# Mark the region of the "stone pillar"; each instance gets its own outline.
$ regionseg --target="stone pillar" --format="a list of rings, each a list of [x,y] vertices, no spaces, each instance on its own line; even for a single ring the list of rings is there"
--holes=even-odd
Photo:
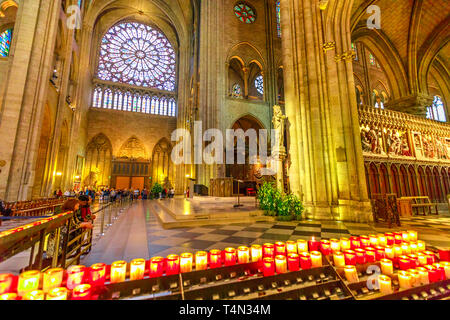
[[[313,218],[358,221],[368,221],[372,219],[370,202],[368,198],[359,130],[359,123],[354,84],[349,20],[353,1],[345,0],[331,0],[324,11],[319,10],[319,2],[315,0],[286,0],[281,2],[283,21],[283,31],[282,36],[286,86],[286,114],[288,118],[289,146],[292,162],[289,173],[292,191],[299,195],[304,194],[303,199],[306,209],[306,216]],[[332,50],[324,51],[324,44],[335,42]]]
[[[0,150],[0,160],[7,162],[0,174],[0,198],[10,201],[23,200],[31,197],[31,192],[34,178],[33,174],[37,156],[42,118],[51,71],[54,46],[60,9],[60,1],[48,0],[37,1],[31,0],[23,0],[17,14],[11,53],[9,57],[9,70],[6,80],[4,98],[1,102],[0,135],[2,139],[2,146]]]

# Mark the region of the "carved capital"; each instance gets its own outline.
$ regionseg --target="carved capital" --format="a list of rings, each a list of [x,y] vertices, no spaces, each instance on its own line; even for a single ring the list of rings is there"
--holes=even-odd
[[[333,40],[332,42],[328,42],[322,45],[323,47],[324,52],[326,53],[326,52],[335,48],[336,44]]]

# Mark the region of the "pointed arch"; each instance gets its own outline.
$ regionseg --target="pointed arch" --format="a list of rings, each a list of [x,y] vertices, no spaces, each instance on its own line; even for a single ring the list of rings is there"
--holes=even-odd
[[[153,183],[159,183],[163,185],[167,188],[169,188],[173,186],[175,175],[175,167],[171,159],[172,145],[168,139],[164,137],[165,138],[160,139],[153,149],[151,162],[152,164],[152,179]]]
[[[86,148],[86,156],[85,175],[82,179],[85,186],[109,186],[109,179],[111,171],[112,149],[112,145],[110,140],[104,133],[99,133],[91,139]]]

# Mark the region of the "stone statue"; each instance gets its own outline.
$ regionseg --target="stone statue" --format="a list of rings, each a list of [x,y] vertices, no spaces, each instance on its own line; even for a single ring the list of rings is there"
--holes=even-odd
[[[285,126],[286,116],[282,114],[281,108],[278,104],[273,107],[273,120],[272,118],[273,127],[276,131],[279,139],[279,148],[284,149],[280,147],[284,147],[284,138]]]
[[[98,177],[100,173],[100,172],[99,168],[94,168],[89,174],[85,180],[85,185],[93,186],[95,188],[97,185],[98,181]]]

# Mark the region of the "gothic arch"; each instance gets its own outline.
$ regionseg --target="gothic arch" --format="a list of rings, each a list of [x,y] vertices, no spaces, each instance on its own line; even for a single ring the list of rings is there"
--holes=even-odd
[[[148,160],[148,154],[146,149],[144,145],[140,140],[140,139],[135,136],[131,136],[128,140],[123,143],[117,155],[117,158],[130,159]]]
[[[108,137],[102,133],[100,133],[93,137],[87,146],[86,151],[86,164],[85,177],[82,178],[85,186],[109,186],[111,170],[112,150],[112,145]]]
[[[175,168],[173,164],[171,158],[172,146],[167,138],[161,138],[158,142],[153,149],[152,156],[152,183],[159,183],[163,185],[167,188],[173,187],[174,180],[175,176]]]

